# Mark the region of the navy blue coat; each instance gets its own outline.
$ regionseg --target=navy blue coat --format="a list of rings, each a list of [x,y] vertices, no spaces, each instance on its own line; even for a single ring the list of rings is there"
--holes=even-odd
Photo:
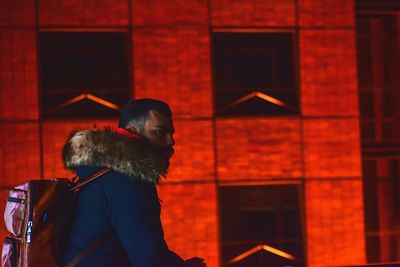
[[[169,250],[165,242],[160,217],[160,205],[155,185],[145,181],[135,180],[119,172],[111,171],[98,178],[81,189],[78,195],[74,220],[64,259],[64,265],[76,255],[109,231],[115,231],[110,238],[82,260],[76,267],[105,267],[116,266],[153,267],[169,266],[173,267],[184,266],[183,260],[173,252]],[[80,167],[76,170],[80,178],[84,179],[100,169],[99,167]]]

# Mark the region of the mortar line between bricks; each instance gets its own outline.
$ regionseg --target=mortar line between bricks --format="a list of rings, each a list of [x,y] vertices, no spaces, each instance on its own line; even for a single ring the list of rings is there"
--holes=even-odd
[[[44,165],[44,146],[43,141],[44,143],[43,137],[44,139],[43,132],[43,118],[42,97],[42,93],[41,70],[41,51],[40,47],[41,41],[39,37],[40,25],[39,0],[35,0],[35,31],[36,53],[36,66],[37,70],[36,73],[37,82],[36,80],[37,89],[37,93],[38,115],[38,133],[39,149],[40,175],[41,179],[44,179],[45,166]]]
[[[336,26],[332,27],[328,26],[260,26],[242,25],[240,26],[216,26],[212,27],[212,31],[214,32],[223,31],[238,31],[242,32],[251,31],[259,31],[261,32],[266,31],[264,32],[273,31],[294,31],[292,32],[299,30],[348,30],[353,31],[357,29],[353,26]]]
[[[305,178],[305,182],[312,181],[352,181],[350,180],[358,181],[362,181],[363,179],[363,177],[361,176],[350,176],[346,177],[311,177]]]
[[[304,120],[311,119],[360,119],[360,116],[356,115],[330,115],[326,116],[302,116],[303,121]]]
[[[20,29],[21,30],[36,30],[36,26],[34,25],[8,25],[10,26],[4,25],[0,25],[0,29],[7,29],[14,30],[12,29],[16,30]]]
[[[208,117],[174,117],[174,121],[209,121],[214,120],[218,121],[231,120],[233,119],[238,120],[257,120],[261,119],[276,120],[299,120],[304,119],[302,120],[315,119],[359,119],[359,116],[347,116],[342,116],[281,116],[277,117],[273,116],[232,116],[216,117],[212,116]],[[88,120],[82,119],[63,119],[57,118],[59,119],[44,119],[42,123],[76,123],[85,122]],[[0,119],[0,123],[17,123],[34,122],[36,123],[40,121],[39,119]],[[119,118],[96,118],[95,121],[108,121],[113,122]]]
[[[207,29],[209,28],[207,24],[187,24],[183,25],[175,24],[169,25],[44,25],[40,26],[40,31],[58,31],[56,32],[65,31],[105,31],[109,30],[118,31],[125,31],[130,30],[134,31],[139,30],[145,30],[150,29],[148,30],[161,29],[169,29],[173,30],[180,29]]]
[[[125,31],[131,28],[132,30],[143,29],[174,29],[178,28],[187,29],[193,28],[206,29],[211,28],[211,32],[226,31],[240,31],[244,32],[249,31],[286,31],[309,30],[346,30],[353,31],[357,29],[353,26],[339,26],[335,27],[323,26],[299,26],[301,27],[293,26],[244,26],[218,26],[210,27],[206,24],[190,24],[180,25],[176,24],[166,25],[158,25],[153,25],[39,25],[39,31],[58,31],[89,30],[87,31],[94,30],[102,31],[105,30],[112,30]],[[0,29],[31,29],[33,30],[37,27],[34,25],[0,25]]]
[[[9,119],[0,119],[0,124],[4,124],[21,123],[39,123],[39,119],[15,119],[17,120]]]
[[[215,183],[215,181],[213,180],[201,180],[197,181],[195,180],[191,180],[173,181],[163,180],[159,185],[159,186],[170,185],[187,185],[194,184],[192,185],[203,184],[207,184],[214,185]]]
[[[209,59],[210,87],[212,91],[211,96],[212,130],[212,136],[213,140],[212,144],[213,146],[214,162],[213,166],[214,176],[214,186],[216,203],[215,208],[215,214],[217,222],[216,227],[216,237],[218,244],[217,246],[218,260],[220,266],[223,266],[223,261],[222,228],[220,214],[221,209],[220,200],[220,186],[219,182],[218,165],[218,150],[217,127],[217,123],[215,113],[215,98],[214,81],[215,79],[213,65],[213,52],[212,37],[213,33],[212,28],[212,0],[208,0],[208,30],[207,34],[208,34]]]
[[[220,186],[229,186],[237,184],[238,185],[252,185],[275,184],[303,184],[309,181],[349,181],[354,180],[361,181],[363,177],[359,176],[351,176],[347,177],[312,177],[304,178],[300,177],[292,178],[288,178],[276,177],[272,178],[254,179],[249,179],[227,180],[220,180],[219,183]]]

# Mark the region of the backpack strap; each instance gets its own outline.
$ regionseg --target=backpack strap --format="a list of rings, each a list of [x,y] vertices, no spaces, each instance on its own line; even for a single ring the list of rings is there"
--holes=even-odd
[[[85,249],[69,261],[65,266],[66,267],[75,267],[83,258],[87,256],[91,253],[102,244],[108,240],[113,235],[113,231],[111,230],[104,234],[98,239],[96,240]]]
[[[89,176],[89,177],[82,181],[78,182],[78,184],[77,184],[71,188],[71,191],[73,191],[77,190],[101,176],[110,171],[112,171],[108,168],[104,168],[99,171]]]
[[[65,267],[73,267],[82,260],[82,259],[88,255],[105,242],[113,235],[113,231],[110,230],[104,234],[99,238],[96,240],[85,249],[81,252],[79,253],[66,264]],[[79,182],[69,190],[74,191],[75,191],[93,181],[111,170],[107,168],[104,168],[99,171],[91,175],[87,178],[84,180]]]

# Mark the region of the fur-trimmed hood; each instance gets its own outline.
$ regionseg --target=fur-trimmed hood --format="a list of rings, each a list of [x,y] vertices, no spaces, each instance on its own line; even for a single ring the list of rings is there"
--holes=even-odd
[[[160,176],[165,176],[167,167],[163,160],[159,157],[151,150],[139,139],[134,139],[116,134],[110,130],[84,130],[82,131],[73,132],[63,149],[63,157],[65,168],[75,170],[79,167],[87,166],[100,167],[106,167],[126,175],[134,179],[139,179],[156,184],[159,182]]]

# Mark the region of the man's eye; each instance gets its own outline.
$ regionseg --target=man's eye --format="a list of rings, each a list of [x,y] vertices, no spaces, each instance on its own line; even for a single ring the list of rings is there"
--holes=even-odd
[[[162,130],[157,130],[156,129],[155,134],[159,136],[164,136],[166,133],[166,131]]]

